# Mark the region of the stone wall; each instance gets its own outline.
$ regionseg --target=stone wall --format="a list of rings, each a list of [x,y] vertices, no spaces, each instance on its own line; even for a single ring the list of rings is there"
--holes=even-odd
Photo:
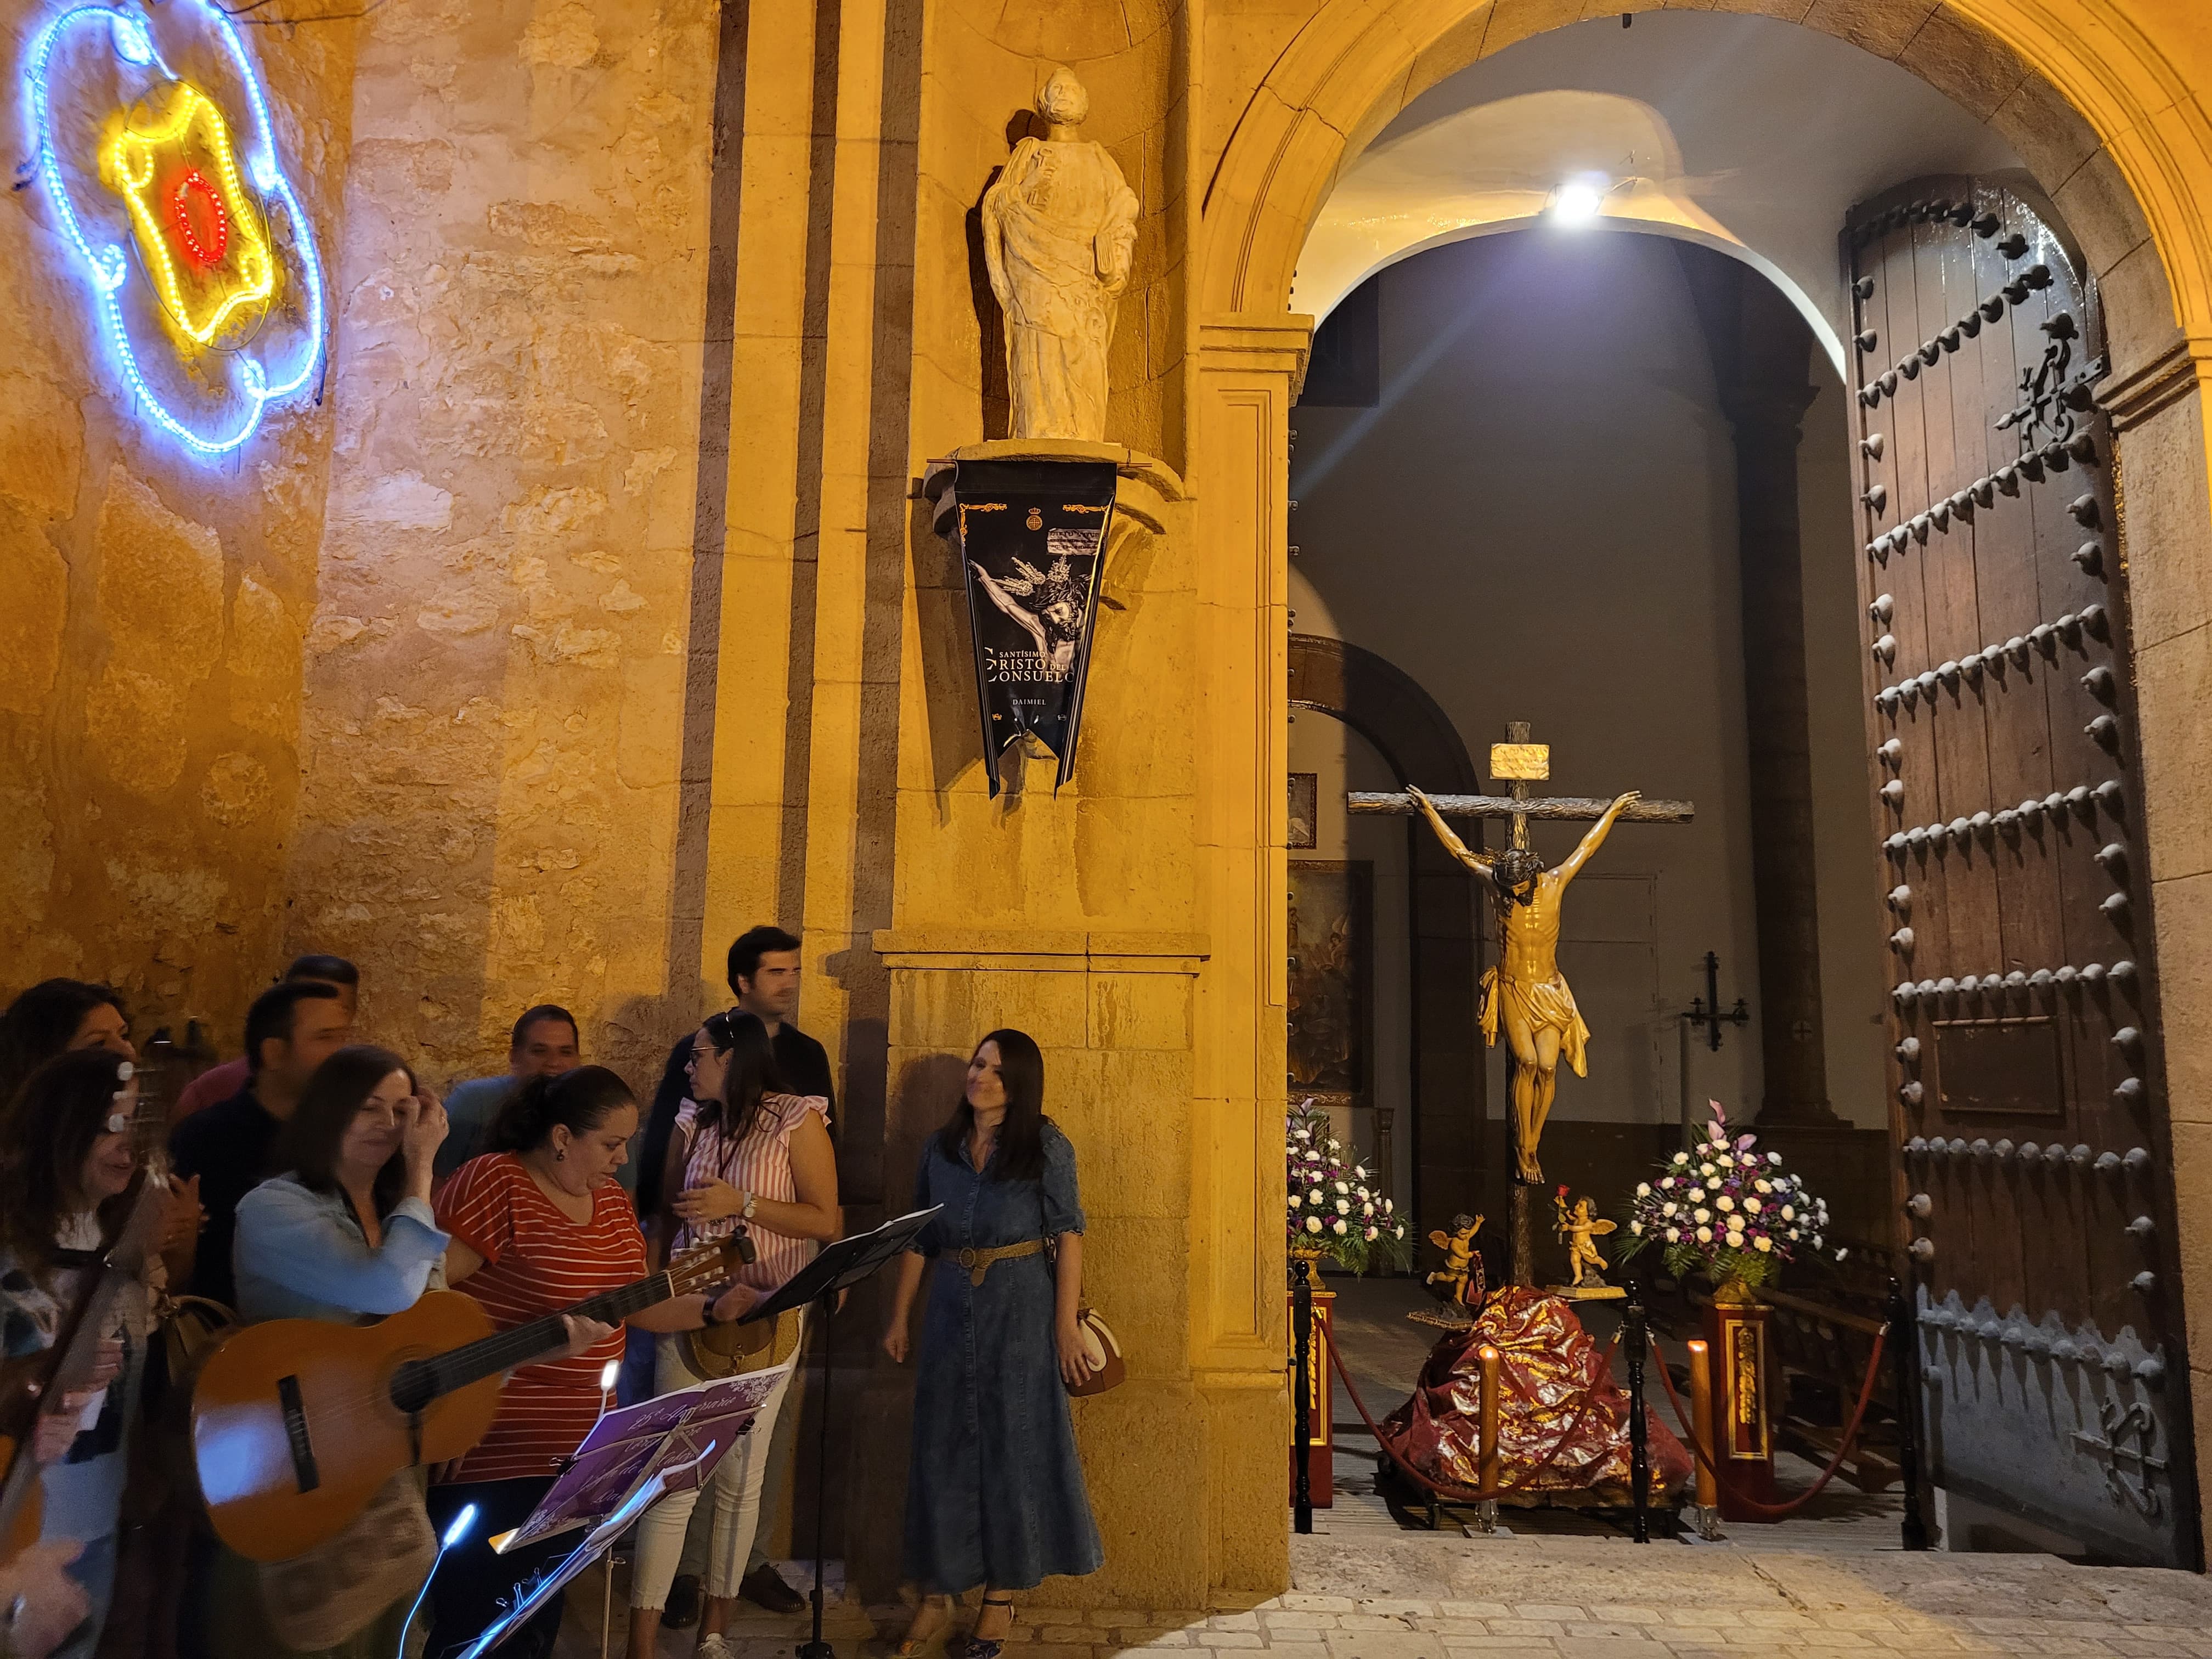
[[[111,981],[125,994],[140,1036],[197,1016],[234,1048],[246,1002],[275,970],[285,943],[285,860],[299,821],[301,638],[316,603],[331,419],[310,399],[275,407],[248,447],[216,463],[194,460],[135,406],[110,350],[98,340],[90,294],[41,185],[33,182],[0,198],[0,286],[14,304],[0,374],[0,999],[53,974]],[[265,78],[283,162],[327,253],[342,235],[350,149],[354,23],[245,30]],[[11,93],[26,46],[55,9],[14,4],[0,22]]]
[[[291,866],[290,945],[342,952],[362,964],[364,1028],[421,1060],[435,1080],[499,1060],[513,1017],[532,1003],[556,1000],[580,1015],[585,1054],[648,1082],[671,1028],[696,1017],[688,972],[669,1012],[668,917],[691,571],[717,12],[710,0],[637,7],[570,0],[390,0],[363,24],[347,195],[360,204],[336,251],[335,448],[319,598],[307,639],[303,831]]]

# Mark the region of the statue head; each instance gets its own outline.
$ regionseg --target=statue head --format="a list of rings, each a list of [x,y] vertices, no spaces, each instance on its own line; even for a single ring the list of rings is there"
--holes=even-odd
[[[1066,67],[1056,67],[1038,96],[1037,109],[1048,121],[1058,125],[1078,126],[1087,118],[1090,105],[1087,91]]]
[[[1502,896],[1526,906],[1534,902],[1538,878],[1545,871],[1541,856],[1529,849],[1510,849],[1498,854],[1492,864],[1492,873]]]

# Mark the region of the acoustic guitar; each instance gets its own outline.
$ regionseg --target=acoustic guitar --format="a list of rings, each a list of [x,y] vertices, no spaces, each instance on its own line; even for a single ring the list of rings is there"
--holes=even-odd
[[[664,1272],[495,1334],[479,1304],[462,1291],[428,1291],[406,1311],[362,1327],[301,1319],[271,1321],[235,1330],[210,1353],[191,1389],[190,1441],[202,1497],[217,1534],[238,1553],[263,1563],[295,1558],[339,1533],[396,1472],[463,1456],[488,1433],[498,1409],[503,1373],[565,1347],[564,1314],[615,1325],[634,1311],[729,1281],[741,1261],[734,1238],[706,1243],[673,1259]]]

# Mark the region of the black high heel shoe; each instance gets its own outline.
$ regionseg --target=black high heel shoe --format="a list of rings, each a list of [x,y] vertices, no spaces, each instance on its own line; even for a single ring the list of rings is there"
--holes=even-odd
[[[1006,1638],[982,1638],[971,1633],[947,1650],[957,1659],[1000,1659]],[[981,1599],[981,1607],[985,1608],[998,1607],[1008,1609],[1010,1632],[1013,1617],[1013,1602],[1011,1596],[993,1596],[986,1594]],[[978,1624],[982,1616],[979,1611]]]

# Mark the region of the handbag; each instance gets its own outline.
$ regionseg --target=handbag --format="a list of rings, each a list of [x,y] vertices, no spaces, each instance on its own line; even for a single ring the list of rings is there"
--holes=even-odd
[[[802,1327],[803,1309],[787,1309],[773,1321],[743,1324],[732,1321],[716,1323],[679,1334],[686,1368],[703,1381],[714,1381],[764,1370],[785,1362],[798,1347]]]
[[[1085,1305],[1078,1310],[1077,1328],[1091,1371],[1083,1384],[1066,1386],[1070,1397],[1081,1398],[1102,1395],[1118,1386],[1126,1379],[1126,1364],[1121,1346],[1097,1309]]]

